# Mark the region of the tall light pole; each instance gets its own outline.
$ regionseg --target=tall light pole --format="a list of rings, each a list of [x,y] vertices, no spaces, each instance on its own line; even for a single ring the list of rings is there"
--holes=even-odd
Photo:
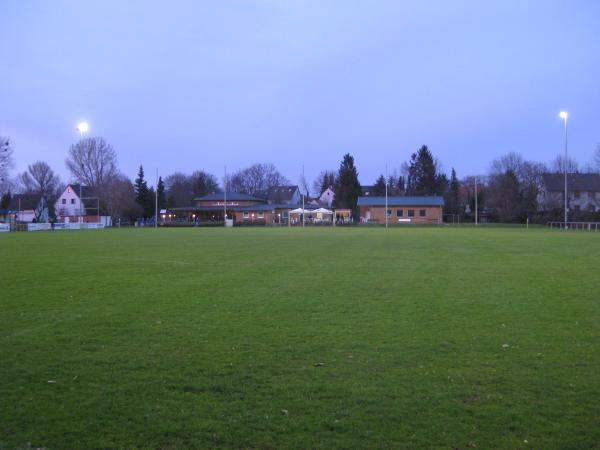
[[[568,212],[568,202],[567,179],[568,162],[567,160],[568,156],[567,151],[567,125],[568,113],[565,111],[560,111],[559,117],[564,120],[564,148],[565,152],[564,161],[564,219],[564,226],[567,230]]]
[[[385,173],[385,224],[386,230],[388,227],[388,181],[387,168],[387,164],[386,162]]]
[[[477,178],[476,176],[474,180],[475,190],[475,224],[477,227],[478,223],[478,191],[477,182]]]
[[[89,125],[87,122],[83,121],[84,122],[80,122],[77,126],[76,129],[80,134],[80,139],[83,139],[84,134],[89,131]],[[79,210],[80,214],[79,221],[81,224],[82,220],[83,205],[82,202],[82,180],[80,180],[79,187]]]

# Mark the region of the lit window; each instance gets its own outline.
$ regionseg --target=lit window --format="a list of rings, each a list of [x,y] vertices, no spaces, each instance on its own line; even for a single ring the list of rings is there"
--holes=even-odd
[[[258,212],[257,214],[257,218],[261,218],[260,219],[264,218],[264,212]]]
[[[249,218],[249,212],[245,211],[243,213],[243,218]]]

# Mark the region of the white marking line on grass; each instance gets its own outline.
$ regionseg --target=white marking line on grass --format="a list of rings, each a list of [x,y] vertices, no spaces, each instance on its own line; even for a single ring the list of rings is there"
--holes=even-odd
[[[64,322],[76,320],[81,318],[85,315],[78,314],[71,316],[51,322],[50,322],[33,327],[23,329],[2,337],[3,341],[11,338],[20,336],[28,333],[37,331],[41,329],[56,325]]]
[[[172,260],[158,259],[154,259],[134,257],[112,256],[94,255],[94,257],[98,259],[111,260],[115,260],[127,262],[139,262],[155,264],[162,264],[185,265],[193,265],[193,263],[185,261]]]

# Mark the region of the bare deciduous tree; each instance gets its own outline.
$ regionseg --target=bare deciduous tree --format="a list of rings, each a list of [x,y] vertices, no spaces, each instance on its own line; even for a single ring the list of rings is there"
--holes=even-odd
[[[114,149],[101,137],[89,138],[82,139],[77,143],[71,146],[69,150],[69,154],[66,163],[67,167],[73,176],[82,183],[94,188],[99,188],[109,184],[117,174],[117,158]]]
[[[252,195],[270,188],[270,187],[288,184],[289,182],[276,168],[273,164],[254,164],[253,166],[239,171],[227,178],[227,184],[228,190],[244,193]]]
[[[10,190],[9,171],[12,166],[12,147],[9,138],[0,136],[0,193],[6,192]]]
[[[559,173],[565,173],[565,159],[564,155],[559,154],[552,162],[551,167],[552,171]],[[577,161],[575,159],[568,157],[566,163],[567,173],[573,173],[578,172],[579,169]]]
[[[335,181],[336,175],[335,171],[331,170],[332,171],[324,170],[326,171],[321,171],[313,183],[313,190],[316,196],[320,196],[328,187],[334,189],[335,185]]]
[[[116,174],[108,184],[105,189],[106,193],[105,197],[107,199],[105,203],[106,211],[116,220],[123,218],[128,219],[132,221],[143,214],[143,209],[135,200],[135,193],[133,184],[127,177],[121,174]]]
[[[53,171],[47,163],[43,161],[38,161],[28,166],[28,171],[23,173],[18,177],[24,191],[34,193],[40,194],[46,201],[50,201],[55,194],[60,182],[59,178]]]
[[[597,144],[594,154],[593,161],[593,167],[595,171],[600,173],[600,144]]]

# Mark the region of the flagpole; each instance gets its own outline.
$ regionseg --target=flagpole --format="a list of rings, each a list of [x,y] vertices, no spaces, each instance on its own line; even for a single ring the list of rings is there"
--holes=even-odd
[[[227,214],[226,203],[226,199],[227,185],[226,164],[224,167],[224,226],[226,226]]]

